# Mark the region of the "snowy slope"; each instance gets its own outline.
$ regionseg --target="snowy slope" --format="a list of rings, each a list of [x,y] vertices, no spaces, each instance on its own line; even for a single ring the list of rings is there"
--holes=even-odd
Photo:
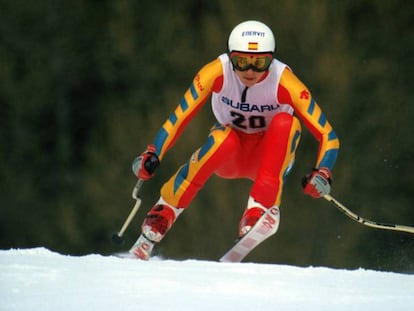
[[[20,250],[0,250],[0,310],[61,310],[163,310],[198,310],[331,310],[414,310],[414,275],[409,275],[362,270],[349,271],[324,268],[304,268],[266,264],[243,263],[239,264],[201,261],[194,260],[178,261],[155,259],[148,262],[95,255],[77,257],[61,255],[42,248]]]

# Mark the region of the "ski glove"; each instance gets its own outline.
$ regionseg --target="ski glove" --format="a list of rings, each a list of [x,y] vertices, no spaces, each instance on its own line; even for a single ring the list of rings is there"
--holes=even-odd
[[[159,158],[155,152],[156,150],[155,146],[151,144],[147,148],[145,152],[144,152],[133,161],[132,165],[132,169],[135,175],[139,178],[143,180],[148,180],[154,176],[154,171],[160,164]]]
[[[312,173],[305,175],[302,180],[302,185],[304,193],[313,197],[314,198],[319,198],[324,196],[330,193],[331,187],[331,183],[332,175],[329,169],[324,167],[318,169],[314,169]]]

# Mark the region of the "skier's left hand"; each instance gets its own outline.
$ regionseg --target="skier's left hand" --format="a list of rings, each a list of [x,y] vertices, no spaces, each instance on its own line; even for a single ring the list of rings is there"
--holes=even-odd
[[[318,169],[314,169],[312,173],[305,175],[302,180],[302,185],[304,193],[313,197],[314,198],[319,198],[324,196],[330,193],[331,187],[331,183],[332,175],[329,169],[324,167]]]

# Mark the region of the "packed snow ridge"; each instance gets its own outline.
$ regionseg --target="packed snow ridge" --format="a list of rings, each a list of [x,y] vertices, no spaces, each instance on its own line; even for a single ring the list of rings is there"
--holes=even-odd
[[[196,260],[175,261],[157,258],[146,261],[93,254],[78,257],[59,254],[44,248],[0,250],[0,310],[58,310],[62,311],[67,310],[160,310],[164,311],[203,310],[311,310],[414,310],[414,275],[366,270],[341,270],[322,267],[310,267],[306,268],[283,265],[247,263],[224,263]]]

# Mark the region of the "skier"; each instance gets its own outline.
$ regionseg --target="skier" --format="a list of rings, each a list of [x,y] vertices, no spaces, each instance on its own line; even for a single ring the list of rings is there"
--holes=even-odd
[[[288,66],[275,58],[275,40],[271,29],[266,25],[258,21],[249,20],[239,24],[231,32],[228,41],[228,53],[223,54],[203,67],[196,75],[178,106],[159,130],[153,142],[133,163],[133,172],[142,180],[150,180],[166,153],[173,145],[188,123],[211,95],[212,110],[218,122],[210,129],[206,142],[192,154],[190,158],[161,188],[159,200],[148,213],[141,227],[142,233],[129,252],[146,261],[150,256],[155,243],[159,243],[172,226],[180,214],[184,211],[207,180],[213,173],[220,177],[232,179],[247,178],[254,181],[239,226],[239,237],[243,236],[249,232],[264,213],[271,208],[277,211],[278,218],[283,185],[286,177],[293,165],[301,133],[300,119],[320,144],[315,165],[313,170],[302,179],[304,193],[316,199],[330,193],[331,171],[335,163],[339,147],[339,141],[335,132],[308,89],[295,75]]]

